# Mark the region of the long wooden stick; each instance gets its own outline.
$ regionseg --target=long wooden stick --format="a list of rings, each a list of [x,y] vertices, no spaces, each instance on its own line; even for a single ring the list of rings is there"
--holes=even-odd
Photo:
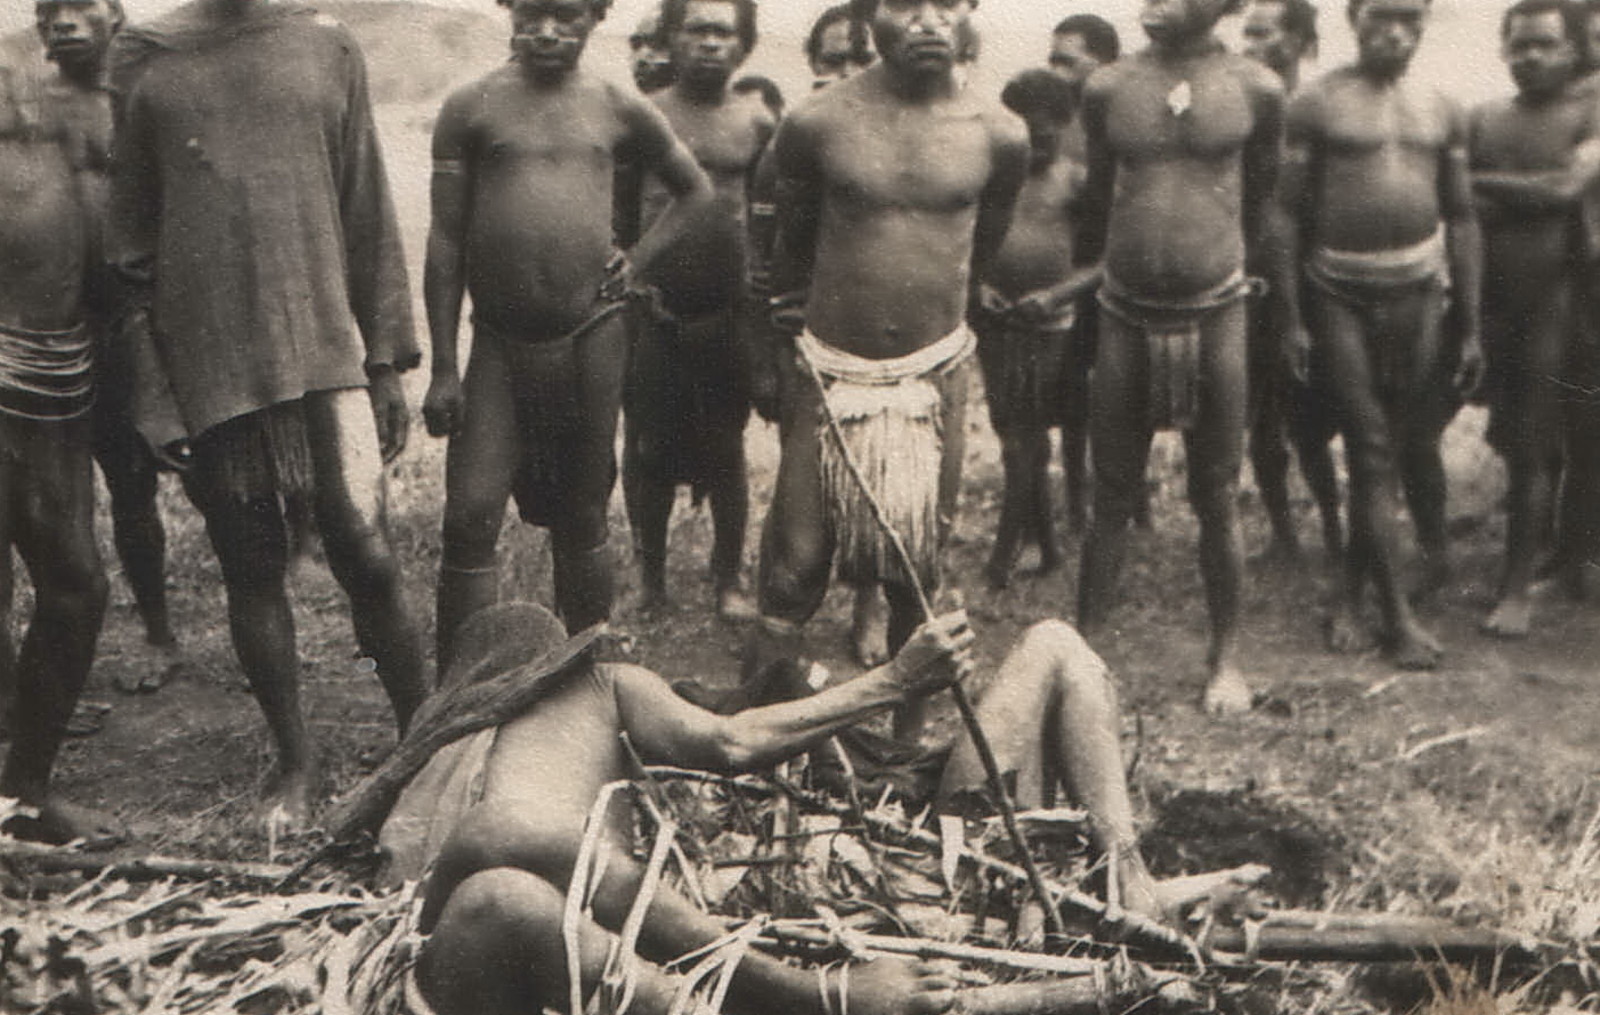
[[[1052,932],[1065,936],[1066,929],[1052,896],[1031,854],[1016,818],[1016,807],[1006,787],[991,745],[979,723],[969,697],[958,681],[950,688],[965,728],[976,749],[1007,834],[1018,854],[1031,889],[1044,907],[1046,920]],[[797,351],[817,388],[828,428],[839,449],[841,458],[870,508],[876,523],[885,536],[908,577],[924,621],[934,617],[932,604],[915,565],[899,534],[887,518],[880,503],[859,468],[828,401],[826,385],[816,367],[803,351]]]
[[[286,866],[262,863],[188,859],[156,855],[139,857],[113,853],[94,854],[56,847],[9,844],[0,853],[0,864],[11,865],[44,873],[73,873],[96,874],[108,872],[109,876],[130,880],[158,879],[171,877],[186,880],[228,880],[261,887],[276,886],[292,868]]]

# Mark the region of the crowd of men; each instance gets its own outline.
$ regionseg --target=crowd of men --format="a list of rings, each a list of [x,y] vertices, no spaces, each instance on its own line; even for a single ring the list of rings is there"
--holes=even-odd
[[[1150,46],[1125,56],[1109,23],[1089,13],[1063,19],[1043,55],[995,96],[968,81],[981,50],[969,0],[858,0],[824,12],[804,45],[816,90],[789,104],[768,79],[737,76],[759,35],[752,0],[669,0],[633,35],[635,86],[589,70],[583,51],[609,0],[508,0],[513,58],[448,97],[434,127],[431,214],[423,284],[433,374],[422,409],[428,433],[448,440],[436,630],[437,671],[474,648],[459,636],[498,595],[496,548],[507,501],[551,534],[556,613],[573,632],[609,619],[614,598],[607,515],[622,421],[621,477],[647,608],[666,600],[669,519],[680,484],[711,504],[716,611],[751,623],[746,690],[795,656],[835,571],[857,594],[853,646],[863,665],[879,668],[930,638],[957,655],[960,624],[931,618],[942,548],[957,510],[968,408],[980,370],[1006,476],[987,579],[1003,587],[1031,542],[1045,571],[1060,565],[1049,486],[1050,428],[1061,427],[1070,525],[1085,532],[1076,619],[1088,638],[1111,623],[1129,524],[1147,515],[1146,459],[1156,430],[1181,431],[1211,633],[1205,707],[1240,712],[1253,698],[1238,651],[1242,570],[1238,488],[1246,436],[1278,556],[1299,554],[1285,476],[1291,444],[1321,512],[1327,553],[1344,568],[1329,646],[1364,647],[1361,600],[1372,585],[1385,648],[1400,667],[1435,667],[1442,651],[1411,605],[1449,581],[1441,434],[1467,397],[1483,397],[1510,480],[1505,568],[1487,633],[1525,636],[1540,570],[1580,595],[1600,506],[1595,308],[1600,307],[1600,89],[1591,78],[1600,16],[1561,0],[1518,0],[1500,26],[1515,95],[1469,110],[1408,71],[1429,15],[1428,0],[1350,0],[1356,61],[1304,84],[1299,69],[1317,42],[1309,0],[1250,0],[1239,55],[1214,33],[1240,0],[1146,0],[1140,20]],[[267,810],[297,825],[310,819],[318,777],[298,697],[299,660],[284,579],[297,531],[313,520],[402,730],[431,687],[425,647],[385,526],[385,466],[405,449],[409,418],[399,375],[420,364],[403,255],[359,48],[347,30],[309,7],[256,0],[195,0],[147,23],[125,24],[118,0],[36,0],[48,72],[26,47],[0,58],[0,537],[20,553],[38,594],[22,646],[0,645],[0,709],[10,737],[0,791],[33,807],[13,833],[63,841],[112,824],[50,792],[50,772],[90,669],[108,591],[93,532],[93,458],[112,491],[115,542],[152,644],[169,648],[155,476],[176,470],[220,560],[234,649],[270,725],[278,759]],[[744,431],[751,409],[778,424],[781,455],[752,597],[743,580],[749,499]],[[929,680],[871,700],[895,707],[897,736],[917,739]],[[1424,580],[1404,586],[1400,500],[1413,517]],[[1347,538],[1329,443],[1342,434],[1350,476]],[[457,349],[466,299],[474,335],[464,370]],[[838,715],[859,717],[864,689]]]

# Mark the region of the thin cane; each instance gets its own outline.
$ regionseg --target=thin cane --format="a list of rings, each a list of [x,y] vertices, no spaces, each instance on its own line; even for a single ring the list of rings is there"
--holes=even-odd
[[[990,791],[996,799],[1007,834],[1016,849],[1032,890],[1044,905],[1046,921],[1054,933],[1065,936],[1067,930],[1051,895],[1022,835],[1016,816],[1016,807],[1004,783],[989,740],[979,724],[971,702],[959,681],[950,688],[965,727],[976,749],[985,772]],[[827,389],[822,377],[804,350],[797,350],[819,392],[826,423],[852,479],[870,508],[875,522],[889,541],[895,555],[907,574],[924,620],[933,619],[932,605],[915,566],[900,536],[889,521],[875,495],[860,472],[827,398]]]

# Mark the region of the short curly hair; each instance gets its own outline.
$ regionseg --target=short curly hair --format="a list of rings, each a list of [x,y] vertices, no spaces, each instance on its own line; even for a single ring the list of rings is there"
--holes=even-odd
[[[660,11],[660,18],[657,29],[657,45],[664,49],[670,48],[671,39],[684,26],[689,0],[663,0]],[[759,38],[757,24],[757,6],[754,0],[716,0],[733,4],[736,10],[737,34],[742,46],[747,54],[754,50]]]
[[[1001,95],[1002,104],[1013,112],[1025,118],[1038,114],[1043,114],[1058,122],[1069,121],[1076,110],[1079,88],[1051,71],[1040,69],[1027,69],[1013,77],[1006,85]]]
[[[586,0],[587,4],[595,16],[596,22],[604,20],[614,0]],[[509,8],[514,6],[517,0],[495,0],[497,5]]]

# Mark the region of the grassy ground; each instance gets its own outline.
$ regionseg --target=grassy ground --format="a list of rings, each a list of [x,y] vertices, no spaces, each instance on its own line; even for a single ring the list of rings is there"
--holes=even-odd
[[[1600,611],[1556,600],[1543,601],[1533,637],[1513,644],[1479,636],[1502,537],[1501,472],[1481,443],[1482,414],[1469,410],[1448,434],[1458,581],[1422,616],[1449,648],[1444,666],[1432,673],[1396,674],[1376,655],[1331,657],[1321,647],[1322,576],[1315,552],[1301,571],[1252,568],[1246,590],[1244,640],[1262,706],[1242,718],[1213,723],[1198,712],[1206,621],[1194,562],[1196,529],[1182,501],[1182,455],[1170,437],[1158,441],[1153,468],[1155,527],[1134,541],[1118,631],[1098,645],[1121,677],[1135,787],[1152,859],[1167,872],[1266,858],[1287,872],[1280,886],[1306,903],[1491,919],[1519,930],[1592,935],[1600,921],[1600,867],[1593,825],[1600,803]],[[155,666],[119,576],[88,695],[113,706],[101,734],[69,743],[60,766],[60,789],[75,798],[119,811],[151,852],[244,858],[293,855],[297,843],[268,843],[253,819],[253,803],[269,758],[266,733],[227,644],[219,574],[196,516],[170,483],[162,490],[169,526],[171,597],[187,663],[181,676],[155,695],[124,696],[113,690],[116,677]],[[343,598],[320,563],[308,561],[293,577],[306,707],[327,764],[330,793],[344,791],[394,740],[378,684],[357,660]],[[618,625],[633,635],[640,659],[667,675],[731,679],[740,633],[713,620],[706,572],[710,519],[680,499],[671,542],[676,609],[646,624],[629,606],[636,585],[619,498],[613,505],[613,546],[624,579]],[[1000,492],[997,448],[981,411],[974,412],[963,510],[949,557],[949,584],[962,590],[991,660],[1025,624],[1041,617],[1072,615],[1076,545],[1062,574],[1022,579],[1000,594],[980,582]],[[420,433],[392,476],[392,527],[418,612],[431,617],[442,492],[443,447]],[[410,249],[419,256],[425,220],[427,108],[389,105],[381,117]],[[548,553],[542,534],[508,523],[502,543],[503,595],[550,601]],[[811,645],[838,674],[851,671],[843,653],[848,601],[837,591],[810,630]],[[756,423],[749,433],[755,500],[752,546],[777,462],[775,433]],[[1264,546],[1262,515],[1249,491],[1243,495],[1248,547]],[[1297,501],[1304,533],[1314,532],[1308,500]],[[412,396],[419,402],[425,375],[412,375]]]

